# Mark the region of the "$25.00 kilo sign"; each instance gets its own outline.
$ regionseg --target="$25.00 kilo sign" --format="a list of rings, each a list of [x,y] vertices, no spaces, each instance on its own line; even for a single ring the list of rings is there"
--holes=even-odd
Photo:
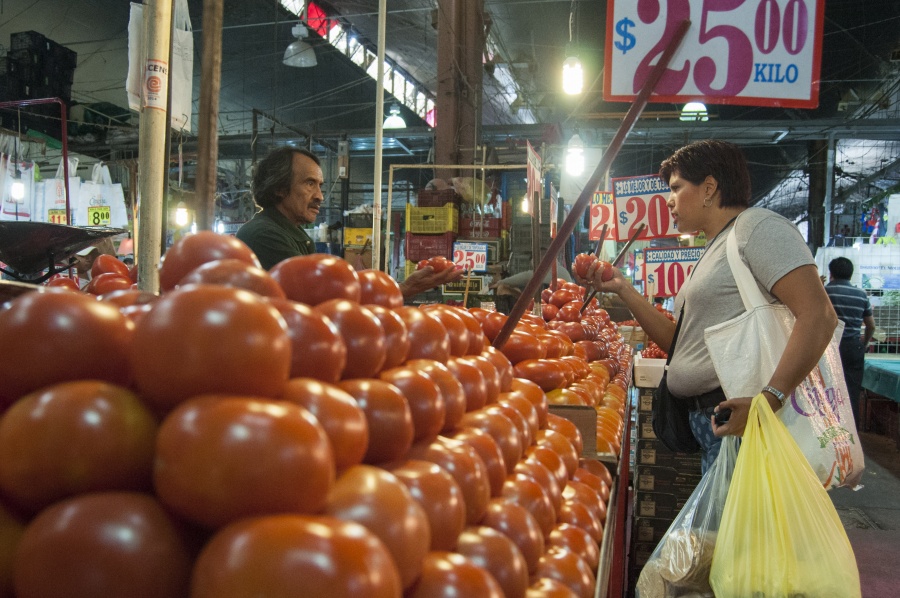
[[[824,0],[610,0],[607,12],[604,99],[608,101],[630,101],[641,88],[682,21],[691,20],[687,34],[655,89],[653,101],[679,103],[696,100],[708,103],[813,108],[817,107],[823,26]]]

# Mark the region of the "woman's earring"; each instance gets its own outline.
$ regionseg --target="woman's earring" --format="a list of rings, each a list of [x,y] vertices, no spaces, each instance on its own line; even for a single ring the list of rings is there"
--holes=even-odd
[[[710,207],[711,205],[711,197],[707,195],[703,203],[703,207],[706,208]]]

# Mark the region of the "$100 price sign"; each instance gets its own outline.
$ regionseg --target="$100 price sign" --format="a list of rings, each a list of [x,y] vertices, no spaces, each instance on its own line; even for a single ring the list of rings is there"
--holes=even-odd
[[[682,21],[690,19],[691,25],[683,41],[655,89],[654,102],[681,102],[702,100],[708,103],[813,108],[817,107],[824,11],[824,0],[611,0],[607,15],[604,99],[608,101],[629,101],[637,94]]]
[[[645,294],[657,297],[668,297],[677,295],[683,284],[702,255],[705,248],[701,247],[692,247],[688,248],[669,248],[645,249],[643,266]]]
[[[641,240],[675,236],[679,235],[666,203],[670,188],[657,174],[643,176],[612,179],[616,224],[617,240],[624,241],[630,239],[640,225],[644,223],[644,229],[636,239]]]

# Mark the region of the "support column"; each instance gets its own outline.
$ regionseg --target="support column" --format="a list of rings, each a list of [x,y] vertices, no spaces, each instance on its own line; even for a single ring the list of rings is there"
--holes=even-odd
[[[824,204],[826,192],[828,140],[822,139],[809,142],[808,150],[809,154],[808,166],[809,178],[808,210],[809,220],[807,244],[814,255],[817,248],[823,246],[825,234],[824,223]]]
[[[196,182],[196,220],[198,230],[214,230],[215,199],[217,184],[218,131],[219,100],[221,75],[222,52],[223,0],[204,0],[203,5],[202,30],[202,64],[199,110],[198,152]]]

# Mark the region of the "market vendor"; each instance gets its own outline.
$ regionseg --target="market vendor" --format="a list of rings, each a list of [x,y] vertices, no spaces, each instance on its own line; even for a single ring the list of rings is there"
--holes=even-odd
[[[301,148],[286,146],[273,150],[257,164],[252,178],[251,189],[255,201],[262,209],[239,229],[236,236],[253,250],[263,267],[268,270],[283,260],[291,257],[315,253],[315,244],[302,227],[315,222],[324,199],[323,192],[324,178],[319,157],[311,151]],[[458,279],[462,276],[461,272],[453,269],[437,273],[429,266],[413,273],[400,284],[404,297],[409,297]]]

